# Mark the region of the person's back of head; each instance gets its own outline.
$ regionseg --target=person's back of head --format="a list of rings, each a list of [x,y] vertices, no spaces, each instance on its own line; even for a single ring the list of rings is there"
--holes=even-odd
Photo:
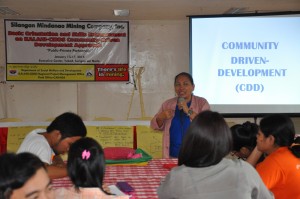
[[[86,128],[81,118],[81,117],[76,114],[70,112],[66,112],[56,117],[47,128],[47,133],[49,133],[55,130],[61,131],[60,132],[62,137],[60,138],[63,139],[69,137],[73,137],[77,136],[84,137],[86,136],[87,132]]]
[[[256,145],[256,138],[258,131],[258,125],[254,123],[247,121],[246,123],[233,125],[230,129],[232,133],[233,143],[233,151],[240,152],[244,150],[248,150],[250,152],[249,153],[253,150]]]
[[[44,164],[36,155],[29,153],[26,152],[17,154],[11,153],[7,153],[0,156],[0,199],[10,199],[13,195],[15,190],[21,189],[37,172],[41,168],[47,171]],[[20,197],[19,195],[14,198]],[[50,183],[50,179],[48,178],[48,179]],[[49,182],[44,182],[47,183]]]
[[[68,174],[76,189],[79,189],[79,187],[98,187],[103,191],[102,187],[103,177],[104,179],[105,165],[104,153],[100,144],[92,138],[86,137],[78,140],[72,144],[70,148],[68,153],[68,157],[67,166]]]
[[[219,113],[210,111],[205,111],[198,114],[193,120],[185,135],[180,151],[178,161],[178,166],[183,164],[189,167],[205,167],[217,164],[231,151],[232,147],[232,137],[231,132],[227,124],[224,119]]]
[[[263,133],[265,137],[272,136],[274,137],[274,143],[276,146],[283,147],[285,146],[289,148],[294,155],[299,158],[300,158],[300,145],[296,144],[295,146],[294,144],[300,141],[295,138],[295,128],[293,122],[287,115],[281,114],[270,114],[272,115],[265,116],[260,122],[260,129],[262,133]]]
[[[272,136],[275,138],[275,144],[278,146],[291,146],[291,145],[294,141],[295,134],[295,130],[294,125],[292,121],[287,115],[281,114],[272,114],[264,117],[260,122],[260,129],[262,133],[263,133],[265,137]]]

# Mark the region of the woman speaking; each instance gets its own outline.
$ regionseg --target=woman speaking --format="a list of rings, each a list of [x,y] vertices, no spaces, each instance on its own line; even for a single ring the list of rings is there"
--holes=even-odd
[[[209,110],[210,108],[208,101],[204,98],[193,95],[195,85],[192,77],[189,73],[183,72],[175,76],[174,86],[175,88],[176,97],[170,99],[165,101],[161,106],[158,112],[152,119],[150,124],[153,129],[162,131],[164,132],[163,141],[163,157],[166,158],[172,157],[177,159],[181,144],[186,131],[189,126],[191,121],[195,118],[197,114],[205,110]]]

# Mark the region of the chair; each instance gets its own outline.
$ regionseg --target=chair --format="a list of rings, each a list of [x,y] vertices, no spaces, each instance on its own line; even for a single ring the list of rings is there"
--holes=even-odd
[[[0,122],[21,122],[22,120],[18,118],[2,118],[1,117]]]
[[[95,116],[94,121],[112,121],[115,119],[108,117],[96,117]]]

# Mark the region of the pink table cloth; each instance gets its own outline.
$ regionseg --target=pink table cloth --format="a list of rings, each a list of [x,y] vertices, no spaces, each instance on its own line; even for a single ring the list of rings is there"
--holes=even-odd
[[[116,166],[110,165],[106,166],[106,170],[105,174],[104,183],[107,185],[115,185],[119,181],[125,181],[129,183],[135,190],[132,194],[133,198],[141,199],[142,198],[158,198],[157,193],[157,189],[164,177],[168,174],[170,170],[164,167],[164,165],[173,164],[177,164],[177,159],[153,159],[145,166]],[[53,188],[64,187],[68,187],[72,186],[72,184],[68,177],[63,178],[55,179],[53,181]]]

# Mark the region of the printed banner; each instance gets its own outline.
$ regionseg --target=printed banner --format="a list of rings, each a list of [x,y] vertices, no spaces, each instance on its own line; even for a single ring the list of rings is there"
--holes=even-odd
[[[6,80],[9,81],[129,81],[129,22],[97,21],[65,21],[15,20],[5,19],[5,26],[6,56]]]

